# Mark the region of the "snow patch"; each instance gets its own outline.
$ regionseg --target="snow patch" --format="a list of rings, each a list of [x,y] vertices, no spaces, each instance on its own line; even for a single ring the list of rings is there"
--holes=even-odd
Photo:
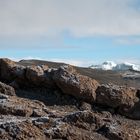
[[[130,63],[127,62],[118,64],[112,61],[107,61],[105,62],[100,65],[92,65],[89,67],[95,69],[110,70],[124,70],[122,71],[127,70],[131,70],[140,71],[140,65],[138,65]]]

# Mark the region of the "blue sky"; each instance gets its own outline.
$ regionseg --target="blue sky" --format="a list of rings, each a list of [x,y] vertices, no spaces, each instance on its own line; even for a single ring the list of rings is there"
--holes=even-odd
[[[125,61],[140,64],[140,54],[139,56],[140,48],[140,2],[137,0],[68,0],[25,0],[12,0],[14,1],[6,0],[4,1],[0,0],[0,57],[7,57],[18,60],[19,59],[28,59],[32,58],[43,59],[53,61],[64,61],[64,62],[82,66],[87,66],[94,63],[100,63],[107,60],[113,60],[111,61],[121,62]]]

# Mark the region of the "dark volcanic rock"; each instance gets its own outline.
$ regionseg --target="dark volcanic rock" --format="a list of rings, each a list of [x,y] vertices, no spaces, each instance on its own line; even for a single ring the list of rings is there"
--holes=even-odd
[[[140,89],[138,89],[137,92],[137,96],[140,100]]]
[[[0,78],[5,81],[10,82],[11,82],[17,78],[18,76],[18,78],[20,77],[24,77],[25,71],[25,67],[21,65],[17,65],[14,61],[12,61],[6,58],[4,59],[0,59]]]
[[[5,58],[6,59],[0,59],[0,79],[3,81],[7,81],[5,82],[11,83],[9,84],[15,88],[28,87],[37,87],[35,86],[43,87],[52,88],[56,87],[54,81],[53,83],[52,76],[53,70],[49,69],[47,65],[43,65],[37,66],[33,65],[25,67],[25,66],[20,65],[13,61],[9,59]]]
[[[80,110],[84,110],[82,111],[87,110],[91,111],[92,109],[92,105],[88,103],[84,102],[81,102],[80,106]]]
[[[136,119],[140,119],[140,114],[139,110],[140,104],[139,98],[137,96],[138,93],[136,89],[132,88],[116,86],[117,85],[100,85],[96,91],[96,96],[97,94],[96,101],[97,103],[102,105],[105,106],[111,107],[117,109],[117,112],[121,114],[130,118]]]
[[[45,80],[46,76],[44,70],[41,66],[30,66],[26,68],[26,77],[31,83],[35,85],[39,85]],[[47,65],[45,69],[47,70],[48,69]]]
[[[140,138],[139,136],[140,132],[140,129],[135,130],[135,129],[130,126],[129,125],[129,124],[121,122],[121,125],[119,122],[112,120],[114,121],[112,121],[109,123],[105,123],[97,132],[103,135],[110,140],[136,140]]]
[[[79,111],[77,112],[71,113],[63,117],[63,118],[52,123],[52,127],[46,130],[45,131],[46,136],[52,139],[63,139],[74,140],[72,139],[82,140],[80,139],[86,140],[95,139],[106,140],[106,138],[101,135],[97,133],[96,134],[96,129],[97,129],[99,124],[97,123],[101,123],[101,118],[98,118],[99,117],[93,113],[89,111]],[[97,117],[98,119],[97,121]]]
[[[26,69],[26,79],[27,79],[29,83],[31,83],[32,86],[36,86],[50,88],[55,88],[56,86],[53,80],[52,79],[52,75],[53,71],[52,73],[53,70],[49,69],[47,65],[43,65],[39,66],[28,66]]]
[[[133,106],[129,107],[130,106],[125,106],[125,105],[119,108],[118,113],[120,113],[120,114],[128,117],[132,119],[135,119],[140,120],[140,108],[139,110],[140,106],[140,101],[136,102]]]
[[[96,102],[103,105],[109,106],[115,108],[126,105],[129,106],[133,106],[135,101],[137,100],[136,94],[136,90],[132,88],[121,87],[116,85],[111,85],[112,84],[108,85],[103,85],[99,86],[97,90],[96,91],[97,94],[96,98]]]
[[[82,99],[89,102],[94,102],[96,98],[96,94],[95,91],[99,85],[99,83],[97,81],[85,76],[79,74],[74,71],[76,70],[72,67],[67,65],[68,66],[64,66],[60,67],[57,71],[55,71],[53,78],[57,86],[61,89],[63,93],[67,94],[72,95],[77,98]]]
[[[11,97],[9,96],[8,98],[8,95],[6,99],[0,99],[0,114],[3,115],[7,115],[11,114],[9,115],[22,116],[30,116],[37,117],[46,115],[46,114],[43,110],[43,109],[45,105],[29,100],[16,97],[17,96],[11,96]]]
[[[0,80],[12,85],[12,87],[0,82],[0,139],[5,140],[21,140],[25,139],[29,140],[49,140],[53,139],[68,140],[140,140],[140,91],[133,88],[118,86],[110,84],[106,85],[101,85],[95,80],[77,73],[74,67],[68,65],[66,66],[62,66],[58,69],[50,68],[46,65],[37,65],[23,66],[8,59],[0,59]],[[128,119],[123,116],[130,117]]]
[[[1,82],[0,83],[0,93],[7,95],[13,96],[16,95],[15,92],[14,88]]]

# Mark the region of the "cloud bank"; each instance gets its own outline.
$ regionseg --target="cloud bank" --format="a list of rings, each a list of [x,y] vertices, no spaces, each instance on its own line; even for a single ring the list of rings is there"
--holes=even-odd
[[[64,33],[65,32],[69,32],[72,36],[79,37],[84,37],[101,35],[106,36],[121,36],[136,35],[140,35],[140,16],[139,12],[140,12],[138,0],[0,0],[0,38],[7,37],[18,37],[20,36],[29,38],[41,36],[52,37],[54,38]]]

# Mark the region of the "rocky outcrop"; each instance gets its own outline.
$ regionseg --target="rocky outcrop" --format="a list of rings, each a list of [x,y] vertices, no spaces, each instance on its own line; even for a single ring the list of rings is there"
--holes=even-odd
[[[131,126],[132,122],[129,125],[128,122],[125,120],[126,121],[122,120],[118,121],[118,120],[113,118],[112,116],[108,117],[100,114],[96,114],[89,111],[85,111],[79,112],[79,111],[67,115],[65,116],[61,119],[56,121],[51,124],[53,126],[52,128],[48,128],[44,131],[47,137],[51,139],[69,139],[67,140],[77,139],[92,140],[90,139],[101,140],[108,140],[106,139],[113,140],[111,139],[116,140],[135,139],[139,139],[140,129],[139,130],[137,123],[136,126],[137,131]]]
[[[27,117],[32,116],[37,117],[46,115],[46,114],[43,110],[43,108],[46,106],[43,104],[38,103],[40,102],[36,102],[26,99],[24,99],[13,96],[6,96],[6,98],[0,98],[0,114],[3,115],[10,115],[21,116],[25,116]]]
[[[0,139],[5,140],[10,139],[8,140],[16,139],[20,140],[25,139],[38,139],[47,140],[51,139],[82,140],[131,140],[136,140],[140,139],[140,90],[124,86],[119,86],[111,84],[104,84],[100,85],[97,81],[86,76],[79,74],[72,66],[68,65],[62,66],[56,69],[50,68],[46,65],[37,65],[23,66],[20,64],[7,59],[0,59],[0,80],[5,83],[0,82]]]
[[[134,121],[130,121],[124,118],[125,119],[120,119],[116,117],[114,117],[110,115],[105,115],[102,113],[94,113],[90,111],[78,111],[70,113],[59,118],[55,114],[55,110],[53,110],[53,115],[49,113],[48,112],[47,116],[41,117],[23,117],[17,116],[19,117],[13,116],[1,116],[0,121],[0,135],[1,139],[5,140],[8,139],[42,139],[63,139],[72,140],[74,139],[79,140],[83,139],[84,140],[93,140],[91,139],[100,140],[109,140],[113,139],[118,140],[128,139],[132,140],[135,139],[139,139],[140,133],[139,122],[135,123]]]
[[[103,105],[103,106],[107,106],[112,108],[117,109],[118,113],[119,113],[125,116],[135,119],[140,119],[140,113],[138,108],[140,107],[139,102],[139,98],[137,96],[137,90],[133,88],[123,87],[122,87],[115,85],[110,84],[108,85],[103,85],[99,86],[97,90],[96,91],[96,96],[97,94],[96,101],[97,103]]]
[[[85,76],[79,74],[74,71],[73,67],[67,65],[67,66],[60,67],[54,74],[53,79],[58,87],[61,89],[64,94],[67,94],[72,95],[77,98],[82,99],[89,102],[94,102],[96,98],[96,94],[95,92],[99,84],[97,81]]]
[[[97,95],[96,100],[97,103],[108,106],[115,108],[117,108],[121,106],[133,106],[135,101],[137,101],[138,100],[136,96],[136,90],[132,88],[120,87],[120,86],[109,84],[111,85],[103,85],[99,86],[97,90],[96,91]]]
[[[26,78],[28,81],[28,82],[32,84],[32,86],[44,87],[49,88],[56,88],[55,82],[53,81],[52,77],[53,73],[53,69],[49,69],[47,65],[43,65],[39,66],[28,66],[26,69]]]
[[[0,79],[5,80],[3,81],[11,82],[15,80],[15,79],[20,77],[21,78],[25,77],[24,76],[25,71],[25,67],[21,65],[16,64],[16,62],[9,60],[11,59],[4,58],[6,59],[0,59]]]
[[[97,81],[85,76],[78,74],[73,67],[66,65],[68,66],[63,66],[58,69],[49,69],[47,65],[35,66],[34,65],[25,67],[17,64],[14,62],[8,59],[2,59],[0,60],[1,72],[1,79],[2,79],[10,83],[10,85],[16,88],[23,87],[37,87],[35,86],[41,87],[52,88],[57,88],[57,87],[65,94],[73,95],[73,96],[77,98],[82,99],[89,102],[94,102],[96,98],[96,94],[95,91],[99,84]]]
[[[15,92],[14,88],[1,82],[0,83],[0,93],[7,95],[14,96],[16,95]]]
[[[26,72],[26,76],[29,81],[33,84],[36,85],[40,85],[42,82],[43,84],[43,82],[45,78],[45,74],[43,68],[40,66],[29,66],[28,68],[27,66]],[[47,65],[46,68],[48,69]]]
[[[46,138],[45,134],[42,133],[41,129],[40,129],[34,125],[33,126],[32,120],[33,122],[34,118],[25,118],[21,117],[7,116],[2,116],[0,120],[0,121],[3,120],[3,123],[0,124],[0,138],[3,140],[14,140],[12,139],[19,140],[23,140],[23,139],[27,140],[31,139],[40,140],[46,140]]]
[[[38,86],[39,87],[54,88],[55,86],[55,84],[52,78],[53,69],[49,69],[47,65],[34,66],[36,65],[26,66],[27,67],[18,64],[15,62],[9,59],[5,58],[6,59],[0,59],[0,78],[2,81],[6,81],[6,82],[10,83],[10,85],[16,88],[29,87],[34,87]]]

